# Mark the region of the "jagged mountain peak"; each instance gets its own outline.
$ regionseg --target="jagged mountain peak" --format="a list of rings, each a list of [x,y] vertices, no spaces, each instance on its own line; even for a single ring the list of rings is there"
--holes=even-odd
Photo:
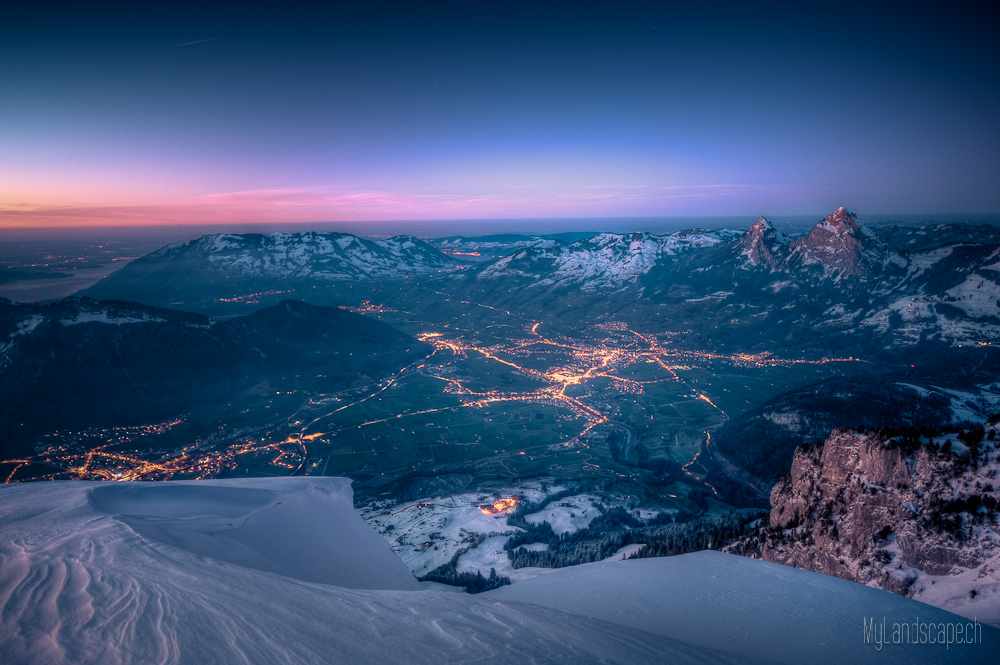
[[[787,245],[790,241],[790,237],[786,234],[776,229],[770,221],[765,216],[761,216],[740,238],[741,243],[745,239],[763,240],[772,243],[776,242],[783,245]]]
[[[863,231],[863,225],[858,219],[856,213],[850,211],[843,207],[840,207],[815,226],[810,235],[814,233],[856,234]]]
[[[775,228],[766,217],[762,216],[740,237],[737,243],[738,254],[744,258],[744,267],[755,267],[761,265],[765,265],[773,269],[779,268],[785,264],[785,248],[789,242],[788,236]]]
[[[888,269],[905,266],[905,260],[879,240],[858,218],[856,214],[841,206],[817,224],[808,235],[790,243],[793,255],[801,265],[821,265],[826,276],[834,276],[836,280],[846,276],[868,279],[882,274]]]

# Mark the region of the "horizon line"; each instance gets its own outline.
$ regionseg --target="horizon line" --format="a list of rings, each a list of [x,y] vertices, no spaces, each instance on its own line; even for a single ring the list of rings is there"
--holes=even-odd
[[[423,219],[407,218],[372,220],[332,220],[246,221],[215,221],[176,223],[147,223],[36,225],[5,225],[0,221],[0,234],[4,231],[111,229],[165,229],[209,227],[216,227],[336,225],[425,224],[445,224],[499,222],[515,223],[520,222],[620,221],[639,220],[731,219],[746,218],[752,222],[762,217],[772,220],[809,217],[822,221],[829,213],[787,213],[774,215],[762,214],[736,214],[643,215],[564,217],[492,217]],[[953,212],[935,212],[931,213],[901,212],[863,213],[859,214],[860,221],[880,223],[896,221],[956,221],[960,218],[970,222],[993,223],[982,218],[995,218],[995,223],[1000,223],[1000,211],[991,213]],[[6,215],[0,212],[0,220]]]

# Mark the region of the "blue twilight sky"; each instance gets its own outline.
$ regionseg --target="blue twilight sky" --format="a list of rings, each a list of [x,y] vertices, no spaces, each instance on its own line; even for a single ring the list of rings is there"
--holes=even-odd
[[[973,6],[868,8],[844,4],[607,4],[602,8],[548,8],[543,3],[452,6],[374,5],[368,10],[145,5],[73,10],[39,5],[11,12],[0,27],[0,227],[79,225],[702,215],[821,215],[842,204],[864,213],[1000,213],[999,52],[991,19]]]

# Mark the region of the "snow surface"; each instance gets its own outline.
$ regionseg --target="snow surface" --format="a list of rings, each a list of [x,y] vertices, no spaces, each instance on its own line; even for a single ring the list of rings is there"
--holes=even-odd
[[[523,501],[539,504],[548,496],[566,490],[564,486],[525,480],[516,485],[498,488],[495,492],[467,492],[403,502],[373,502],[358,509],[362,517],[387,540],[392,548],[414,574],[419,577],[450,561],[459,550],[470,548],[476,536],[500,533],[514,534],[522,529],[508,525],[507,514],[487,515],[480,508],[504,496],[520,496]],[[592,503],[602,501],[596,497],[584,497],[582,505],[577,506],[579,496],[549,506],[549,511],[528,516],[528,520],[535,523],[548,519],[557,524],[556,533],[571,531],[586,525],[600,513]],[[483,567],[479,569],[487,576],[491,566],[498,570],[510,570],[510,562],[504,550],[495,556],[488,556],[485,549],[476,548]],[[571,523],[570,513],[577,513],[577,527]],[[605,505],[618,505],[615,501],[604,498]],[[647,518],[656,514],[651,510]]]
[[[588,526],[596,518],[603,514],[597,506],[602,502],[601,498],[593,495],[582,494],[568,497],[550,505],[545,509],[539,512],[526,515],[524,519],[530,524],[539,524],[547,521],[556,535],[575,532]]]
[[[62,319],[58,322],[63,326],[68,326],[94,322],[114,325],[118,325],[138,323],[154,323],[165,322],[164,318],[154,317],[145,314],[141,317],[127,316],[115,316],[105,311],[89,311],[81,310],[72,318]]]
[[[724,649],[743,657],[752,655],[773,662],[822,664],[871,662],[884,663],[995,663],[1000,649],[1000,631],[983,625],[983,644],[942,646],[885,644],[880,651],[864,643],[863,619],[885,618],[890,628],[893,622],[965,622],[949,612],[886,592],[825,575],[708,550],[674,557],[595,563],[567,568],[485,593],[489,598],[520,601],[571,612],[706,646]]]
[[[970,317],[977,317],[987,315],[996,315],[1000,306],[1000,285],[980,274],[973,274],[960,284],[946,291],[944,293],[954,299],[948,303],[961,309]]]
[[[421,576],[448,562],[458,550],[469,547],[471,534],[487,534],[493,532],[514,532],[519,530],[508,526],[505,515],[493,516],[484,514],[479,507],[494,501],[488,493],[462,493],[443,498],[425,499],[386,506],[374,505],[360,509],[361,516],[389,542],[395,552],[415,575]],[[491,566],[510,565],[505,552],[504,556],[483,569],[487,575]]]
[[[419,587],[387,545],[351,508],[349,480],[306,477],[219,481],[112,484],[71,481],[0,486],[0,662],[6,664],[231,663],[434,663],[735,663],[749,660],[619,625],[539,607],[456,593],[413,590]],[[383,587],[374,591],[306,580],[322,576],[342,584]]]
[[[984,645],[887,649],[878,654],[862,644],[861,616],[955,621],[954,615],[891,594],[796,569],[709,552],[668,559],[622,561],[525,574],[512,586],[479,596],[421,589],[388,546],[353,510],[349,480],[301,477],[166,483],[92,483],[75,481],[0,486],[0,663],[435,663],[683,663],[824,662],[855,662],[868,655],[890,662],[995,662],[1000,632],[984,628]]]
[[[990,392],[983,387],[976,393],[943,388],[936,386],[930,386],[933,390],[923,387],[907,383],[896,383],[915,391],[921,398],[926,398],[933,393],[951,400],[952,420],[955,424],[984,421],[1000,409],[1000,394]]]
[[[456,563],[458,572],[480,572],[487,577],[492,567],[500,575],[510,576],[514,571],[509,558],[506,553],[504,547],[509,538],[508,536],[494,536],[486,539],[476,547],[461,555]]]
[[[1000,327],[993,323],[1000,299],[999,287],[988,280],[978,281],[971,279],[946,292],[951,300],[943,301],[934,296],[904,296],[890,303],[887,307],[869,314],[861,325],[876,328],[879,333],[893,332],[908,343],[915,343],[926,336],[929,330],[937,330],[954,345],[990,343],[1000,338]],[[952,319],[938,311],[936,303],[943,303],[962,309],[968,318],[962,319]],[[902,319],[902,325],[894,328],[889,317],[898,313]],[[984,287],[980,290],[974,284],[979,284]]]
[[[44,320],[43,316],[36,314],[27,317],[17,324],[17,330],[9,336],[12,337],[19,335],[27,335],[40,325]]]

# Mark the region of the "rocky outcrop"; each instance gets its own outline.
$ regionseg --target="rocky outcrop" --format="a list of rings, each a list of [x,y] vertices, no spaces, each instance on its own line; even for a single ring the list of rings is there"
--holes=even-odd
[[[789,244],[792,254],[789,261],[804,267],[812,265],[822,266],[825,275],[838,280],[846,276],[861,281],[870,281],[882,278],[887,272],[902,275],[906,260],[876,237],[867,227],[860,223],[854,213],[840,207],[815,226],[809,234],[793,241]]]
[[[774,270],[778,270],[784,267],[788,252],[789,237],[776,229],[763,215],[741,237],[737,243],[737,249],[744,260],[740,267],[747,268],[762,266]]]
[[[729,549],[779,563],[847,579],[947,607],[957,602],[990,602],[1000,611],[1000,529],[997,517],[998,495],[995,488],[1000,461],[995,444],[997,433],[995,423],[983,429],[926,437],[912,431],[891,436],[842,429],[834,431],[823,444],[799,447],[795,453],[790,473],[772,488],[770,519],[753,534]]]

